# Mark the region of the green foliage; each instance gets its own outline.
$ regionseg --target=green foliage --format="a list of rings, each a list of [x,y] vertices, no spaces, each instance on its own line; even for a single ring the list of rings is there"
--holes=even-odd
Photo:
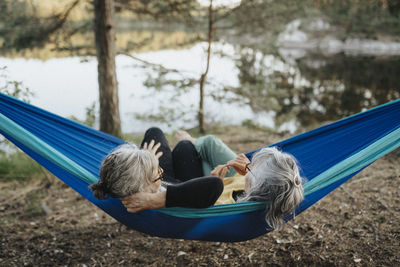
[[[277,35],[282,31],[289,22],[297,18],[307,18],[319,12],[310,4],[310,0],[301,1],[297,0],[269,1],[252,0],[243,0],[238,9],[225,19],[225,23],[235,30],[235,35],[246,36],[251,36],[256,39],[245,40],[249,43],[261,37],[265,37],[266,41],[272,42]]]
[[[96,102],[93,102],[92,105],[87,108],[86,109],[86,118],[84,122],[84,124],[85,124],[91,127],[95,127],[94,126],[96,119],[96,109],[95,111]]]
[[[63,1],[59,2],[50,0],[33,1],[27,0],[1,0],[0,6],[0,48],[3,52],[20,55],[26,53],[29,49],[38,48],[52,51],[46,51],[46,58],[51,54],[63,56],[91,56],[95,55],[93,28],[93,17],[94,13],[92,1],[76,0]],[[117,31],[116,43],[119,51],[139,52],[150,46],[163,50],[162,43],[169,43],[168,49],[174,44],[172,40],[161,41],[153,36],[148,36],[143,40],[131,34],[140,35],[141,31],[164,33],[173,32],[186,32],[188,36],[200,32],[189,40],[185,40],[174,46],[185,46],[197,42],[201,35],[204,24],[199,23],[203,18],[201,14],[203,7],[199,6],[196,0],[156,0],[152,1],[136,0],[116,0],[115,4],[117,12],[115,19],[115,27]]]
[[[86,108],[86,116],[84,120],[80,120],[74,116],[71,116],[68,118],[77,122],[81,123],[93,128],[95,126],[96,120],[96,102],[93,102],[90,106]]]
[[[12,153],[8,154],[6,152],[0,151],[0,181],[3,180],[7,181],[12,180],[24,181],[42,172],[40,165],[30,158],[25,154],[21,152]],[[28,88],[24,86],[22,82],[10,80],[7,74],[7,67],[0,67],[0,76],[2,83],[0,83],[0,92],[7,94],[22,100],[28,103],[34,94]],[[10,150],[14,147],[8,140],[4,139],[0,139],[0,144],[6,148],[6,150]]]
[[[400,35],[400,5],[398,0],[372,0],[368,1],[344,0],[331,1],[323,0],[288,0],[276,1],[242,0],[240,5],[232,9],[219,7],[215,9],[216,39],[222,36],[230,37],[234,36],[247,37],[245,41],[248,45],[264,37],[263,44],[273,44],[274,39],[290,21],[299,18],[305,19],[322,18],[327,20],[344,31],[345,36],[349,35],[374,38],[381,34]],[[48,6],[50,1],[2,0],[0,4],[0,49],[21,49],[44,46],[47,42],[55,44],[54,50],[69,51],[74,54],[93,54],[93,43],[74,44],[71,37],[77,33],[88,33],[92,31],[92,18],[93,10],[90,2],[83,1],[75,5],[75,1],[71,0],[69,6],[57,5],[58,9],[53,15],[43,15],[39,10]],[[162,26],[162,31],[173,31],[178,30],[204,32],[207,27],[207,7],[201,5],[195,0],[114,0],[117,12],[116,27],[123,31],[130,29],[148,29],[153,30]],[[143,45],[133,40],[120,49],[126,51],[132,51]],[[79,14],[78,19],[69,13],[72,11]],[[197,41],[204,37],[200,35],[193,41]]]
[[[10,80],[7,74],[7,67],[5,66],[1,67],[0,65],[0,92],[14,97],[29,103],[30,99],[34,94],[28,89],[30,88],[25,87],[21,81],[18,81]]]
[[[29,103],[31,98],[34,94],[28,89],[30,88],[25,87],[22,82],[18,81],[10,80],[10,79],[7,73],[7,67],[3,66],[4,67],[0,67],[0,92],[14,97]],[[9,148],[9,147],[13,147],[9,141],[5,139],[1,138],[0,139],[0,145],[2,145]],[[1,170],[0,173],[1,175]]]
[[[180,125],[184,124],[185,125],[193,122],[193,118],[195,117],[195,112],[193,109],[187,110],[178,105],[173,107],[160,106],[158,110],[155,110],[151,113],[136,113],[135,116],[136,119],[148,122],[161,123],[165,123],[169,128],[178,123]],[[174,98],[170,98],[170,100],[172,99]]]
[[[393,0],[383,1],[379,0],[361,1],[354,1],[342,0],[328,1],[314,0],[314,5],[320,9],[330,20],[335,25],[343,27],[346,35],[354,35],[366,38],[372,38],[376,37],[380,34],[396,35],[400,34],[400,18],[399,5],[397,0]]]
[[[1,47],[3,50],[9,48],[15,48],[19,49],[29,47],[33,42],[37,38],[34,36],[38,35],[40,20],[36,17],[30,12],[28,3],[24,1],[1,1],[0,8],[0,12],[2,15],[0,19],[2,26],[0,29],[0,36],[3,38]]]
[[[275,59],[279,66],[283,64],[275,57],[264,54],[259,51],[246,48],[242,51],[238,50],[240,56],[237,60],[236,65],[239,72],[239,86],[224,89],[234,93],[231,100],[251,107],[254,113],[267,112],[272,112],[277,130],[281,131],[286,122],[292,122],[296,124],[298,130],[303,131],[317,126],[324,122],[334,121],[377,105],[400,98],[400,91],[395,89],[400,88],[400,83],[397,77],[400,61],[400,57],[355,57],[338,54],[330,58],[319,54],[310,54],[297,60],[294,66],[284,64],[281,71],[274,71]],[[245,126],[253,127],[250,122],[244,122]],[[322,63],[318,66],[313,66],[312,62]],[[222,96],[221,101],[227,101]]]
[[[37,4],[30,1],[22,0],[2,0],[0,3],[0,49],[4,51],[17,50],[17,51],[36,47],[43,47],[48,43],[52,43],[57,46],[61,43],[65,45],[68,38],[80,31],[81,27],[85,28],[86,23],[71,23],[66,21],[70,13],[79,2],[79,0],[75,0],[63,10],[59,10],[51,15],[43,16],[38,10]]]
[[[381,35],[399,36],[400,32],[400,5],[398,0],[389,0],[385,1],[377,0],[364,1],[352,0],[306,0],[302,1],[296,0],[267,1],[243,0],[239,10],[225,20],[231,28],[235,29],[234,35],[242,36],[246,34],[255,38],[246,39],[247,44],[260,38],[264,38],[263,43],[269,45],[273,44],[276,37],[285,27],[291,21],[296,19],[311,20],[317,18],[322,18],[328,21],[342,33],[342,38],[356,37],[367,38],[377,38]]]
[[[122,135],[122,139],[128,142],[135,144],[139,146],[140,145],[144,135],[144,133],[125,133]]]
[[[173,22],[181,21],[194,20],[204,8],[195,0],[127,0],[115,0],[116,12],[128,12],[132,13],[132,15],[141,19],[146,18],[152,18],[156,20],[167,21],[175,21]]]
[[[0,152],[0,181],[25,181],[37,176],[43,173],[41,166],[23,152],[18,152],[7,154],[4,152]]]
[[[194,86],[199,86],[199,78],[190,77],[194,75],[187,74],[183,72],[179,72],[175,70],[167,70],[161,69],[154,74],[149,74],[147,78],[144,82],[143,85],[149,88],[151,88],[157,91],[163,91],[168,90],[173,93],[173,98],[176,98],[184,93],[188,93]],[[153,70],[157,71],[156,69]]]
[[[21,182],[36,177],[43,174],[43,170],[41,166],[24,153],[19,151],[15,152],[13,151],[15,147],[11,142],[3,138],[0,138],[0,145],[4,147],[6,152],[0,150],[0,181],[11,181],[15,180]],[[0,67],[0,92],[4,93],[29,103],[31,98],[34,94],[26,87],[19,81],[10,80],[10,79],[7,73],[7,67]]]
[[[192,123],[197,115],[196,109],[192,106],[188,107],[185,105],[179,105],[179,98],[190,92],[191,90],[195,90],[199,87],[199,82],[198,78],[191,77],[194,75],[174,70],[170,70],[162,68],[153,68],[154,74],[150,73],[143,84],[149,89],[149,95],[143,97],[153,96],[156,93],[162,92],[164,97],[158,108],[152,108],[152,110],[144,113],[134,113],[136,119],[148,122],[163,123],[170,127],[178,122],[180,124]],[[172,107],[170,107],[169,103],[177,103]]]
[[[274,132],[273,129],[266,127],[260,125],[252,120],[248,119],[242,122],[242,126],[243,126],[251,130],[260,130],[266,132]]]

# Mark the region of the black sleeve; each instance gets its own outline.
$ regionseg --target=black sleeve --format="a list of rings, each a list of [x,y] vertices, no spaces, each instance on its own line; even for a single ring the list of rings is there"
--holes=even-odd
[[[221,179],[217,177],[200,177],[181,183],[167,186],[166,197],[166,207],[177,207],[200,208],[205,208],[214,205],[216,201],[222,193],[224,187],[223,183]]]

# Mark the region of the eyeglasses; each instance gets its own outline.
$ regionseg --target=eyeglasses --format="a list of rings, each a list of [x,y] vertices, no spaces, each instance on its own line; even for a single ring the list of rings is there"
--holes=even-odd
[[[163,176],[164,171],[163,170],[161,167],[158,167],[158,171],[157,178],[152,182],[154,183],[158,181],[159,180],[161,180],[162,181],[164,177]]]
[[[250,165],[252,164],[250,162],[245,165],[245,170],[251,173],[251,174],[255,179],[255,176],[252,172],[249,166]]]

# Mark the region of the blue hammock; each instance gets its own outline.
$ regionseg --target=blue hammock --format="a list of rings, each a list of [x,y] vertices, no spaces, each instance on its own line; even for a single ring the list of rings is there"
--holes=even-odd
[[[221,241],[234,242],[252,239],[270,231],[264,220],[265,203],[251,202],[216,206],[204,209],[170,208],[155,210],[146,210],[136,214],[127,212],[118,198],[104,201],[94,198],[88,185],[98,180],[99,167],[102,160],[109,151],[125,142],[117,138],[48,112],[4,94],[0,94],[0,132],[25,152],[76,191],[120,222],[131,228],[154,236],[194,240]],[[399,99],[308,132],[274,144],[283,150],[294,155],[300,163],[302,175],[308,178],[308,182],[304,185],[306,198],[296,209],[296,214],[300,213],[379,158],[400,146],[400,99]],[[250,159],[254,151],[247,154]]]

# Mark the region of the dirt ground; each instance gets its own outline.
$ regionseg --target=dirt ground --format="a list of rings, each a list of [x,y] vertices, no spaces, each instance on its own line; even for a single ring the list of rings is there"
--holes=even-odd
[[[57,179],[49,175],[46,179],[35,179],[23,184],[14,182],[0,183],[0,266],[130,266],[134,265],[151,266],[321,266],[400,266],[400,151],[397,150],[379,160],[286,225],[282,231],[271,233],[249,241],[237,243],[220,243],[166,239],[149,236],[127,228],[111,218]],[[253,131],[246,135],[236,134],[228,135],[217,134],[237,152],[245,152],[267,143],[272,143],[287,137],[282,135],[272,135],[259,131]]]

